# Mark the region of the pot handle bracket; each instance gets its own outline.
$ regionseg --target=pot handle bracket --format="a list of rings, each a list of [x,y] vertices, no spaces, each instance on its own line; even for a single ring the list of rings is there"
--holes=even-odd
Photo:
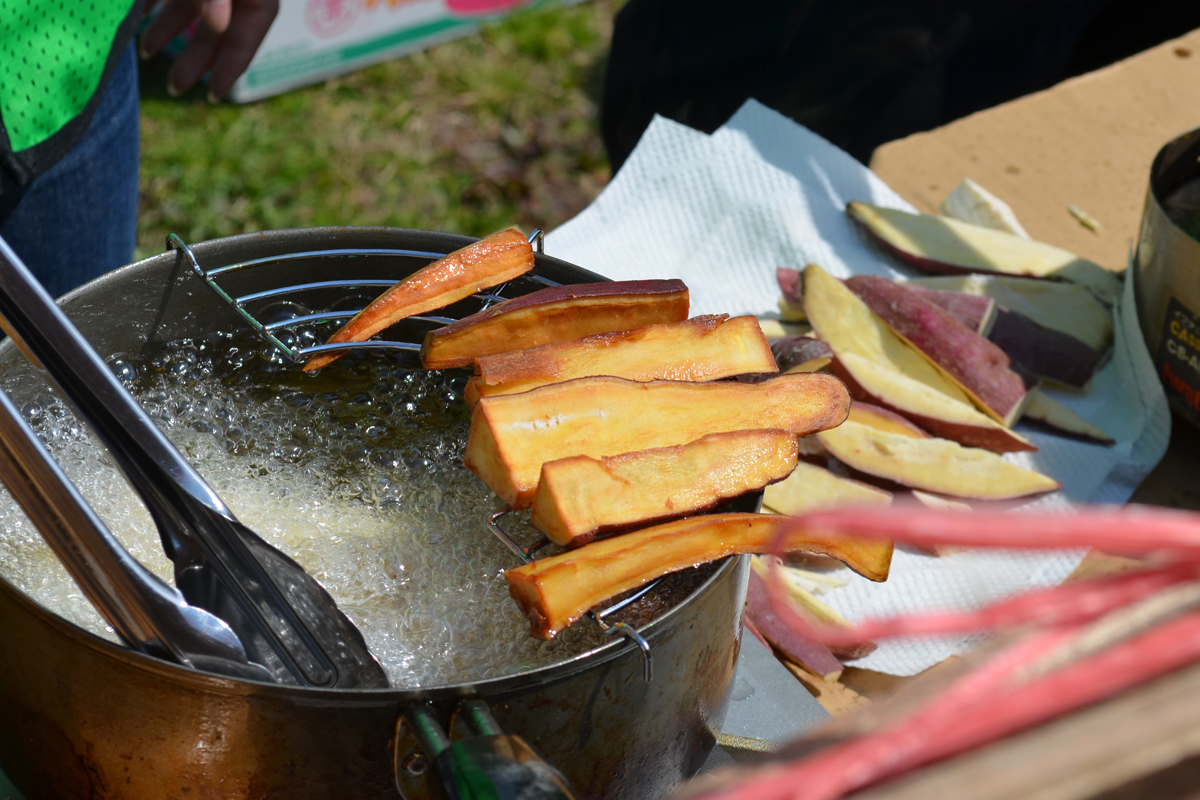
[[[455,712],[456,720],[475,735],[451,742],[429,703],[407,708],[397,721],[394,758],[394,772],[397,789],[406,800],[424,796],[446,800],[576,800],[563,775],[542,759],[522,737],[502,733],[485,701],[473,700],[462,703]]]

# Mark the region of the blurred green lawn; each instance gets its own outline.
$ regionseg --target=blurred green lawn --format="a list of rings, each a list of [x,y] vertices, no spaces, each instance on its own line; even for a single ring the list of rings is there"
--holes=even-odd
[[[303,89],[248,105],[208,104],[200,88],[176,100],[165,95],[167,60],[159,58],[142,66],[141,185],[137,257],[162,252],[168,231],[196,241],[256,230],[319,225],[395,225],[483,235],[511,224],[549,229],[574,216],[597,195],[611,175],[598,130],[598,104],[616,0],[595,0],[577,6],[528,9],[469,37]]]

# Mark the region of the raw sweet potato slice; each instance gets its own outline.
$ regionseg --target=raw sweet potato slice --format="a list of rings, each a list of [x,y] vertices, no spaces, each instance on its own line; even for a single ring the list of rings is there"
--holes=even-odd
[[[532,502],[543,463],[582,454],[596,459],[647,449],[685,444],[712,433],[756,429],[780,429],[798,437],[839,424],[846,416],[850,401],[844,386],[834,377],[821,374],[783,375],[761,383],[722,382],[696,383],[673,381],[636,382],[612,377],[593,377],[546,385],[525,393],[481,398],[473,411],[464,463],[513,508],[526,508]]]
[[[784,480],[766,487],[763,497],[763,507],[777,513],[793,515],[820,508],[850,505],[890,505],[892,501],[891,493],[852,479],[839,476],[822,467],[800,461],[792,473]]]
[[[478,378],[474,389],[479,396],[519,393],[546,384],[582,377],[605,375],[640,381],[660,380],[709,381],[744,374],[777,373],[771,350],[754,316],[744,316],[730,319],[723,315],[698,316],[682,322],[653,325],[629,331],[608,332],[568,342],[562,342],[479,358],[476,363]]]
[[[1094,263],[1061,249],[1006,233],[934,215],[916,214],[852,201],[846,208],[850,217],[863,226],[873,238],[902,260],[926,272],[947,274],[980,272],[1068,280],[1085,286],[1106,302],[1115,302],[1121,295],[1121,281],[1115,274]]]
[[[784,267],[777,267],[776,272],[777,281],[784,299],[792,303],[803,306],[802,276],[802,272],[796,269]]]
[[[1040,390],[1032,391],[1030,400],[1025,409],[1023,419],[1030,420],[1044,425],[1059,433],[1072,437],[1093,441],[1102,444],[1111,444],[1115,441],[1101,429]]]
[[[883,432],[857,423],[847,422],[838,428],[819,433],[817,437],[830,453],[853,469],[909,487],[956,497],[992,500],[1003,500],[1056,490],[1061,484],[1046,476],[1010,463],[993,453],[977,448],[965,448],[945,439],[921,439]]]
[[[1071,335],[1044,327],[1026,317],[1001,308],[988,338],[1009,356],[1023,370],[1031,375],[1078,389],[1086,389],[1105,357]]]
[[[824,368],[832,359],[833,351],[826,343],[812,336],[789,336],[774,341],[771,345],[771,351],[780,371],[788,371],[809,372]]]
[[[952,382],[923,355],[898,336],[848,288],[815,265],[809,265],[804,276],[806,307],[815,330],[834,352],[833,371],[844,380],[854,397],[886,408],[906,417],[934,435],[999,452],[1036,449],[1032,444],[976,409],[964,391]]]
[[[758,632],[765,639],[787,658],[828,682],[836,682],[844,668],[828,647],[816,639],[803,636],[779,618],[772,607],[769,588],[765,580],[752,568],[749,577],[749,584],[747,588],[745,618]]]
[[[849,412],[848,420],[869,426],[885,432],[916,438],[931,438],[930,434],[919,427],[903,416],[876,405],[861,401],[854,401]]]
[[[1026,317],[1042,326],[1071,336],[1083,342],[1098,353],[1106,353],[1113,343],[1113,330],[1111,309],[1099,300],[1085,287],[1071,283],[998,275],[957,275],[953,276],[923,277],[910,280],[909,284],[937,290],[947,290],[992,298],[998,306]]]
[[[873,582],[887,580],[894,545],[888,540],[825,535],[819,530],[799,529],[788,516],[755,514],[722,514],[694,517],[596,541],[576,549],[505,572],[511,594],[531,622],[533,636],[546,639],[554,637],[593,606],[662,575],[735,554],[768,552],[780,531],[791,527],[794,532],[783,543],[785,551],[833,557]]]
[[[355,316],[329,339],[327,343],[362,342],[402,319],[444,307],[467,297],[484,288],[495,286],[527,272],[534,267],[534,253],[527,239],[518,231],[509,228],[447,255],[412,274],[389,289]],[[340,357],[342,352],[315,355],[304,366],[304,371],[312,371],[328,365]]]
[[[679,322],[688,318],[689,292],[680,280],[646,280],[567,285],[549,288],[499,303],[450,325],[430,331],[423,342],[421,360],[425,369],[440,369],[472,365],[477,358],[556,342],[569,341],[609,331],[627,331],[653,324]]]
[[[1024,379],[1011,369],[1011,362],[1004,350],[969,328],[944,309],[928,301],[917,291],[879,276],[850,277],[844,284],[853,292],[900,337],[927,357],[967,394],[978,408],[1006,427],[1014,424],[1025,402],[1026,388]]]
[[[995,320],[998,306],[992,298],[954,291],[928,288],[912,282],[907,282],[902,285],[916,292],[924,299],[949,313],[967,327],[981,336],[987,336]]]
[[[787,477],[796,466],[798,454],[797,436],[782,430],[751,430],[712,434],[683,445],[641,451],[597,459],[579,455],[543,464],[532,508],[531,524],[560,546],[577,547],[590,542],[598,532],[623,529],[693,513]]]
[[[806,323],[800,323],[786,322],[779,319],[758,317],[758,322],[765,337],[770,341],[784,337],[805,335],[811,332],[812,328]]]
[[[851,353],[832,361],[832,371],[843,379],[854,398],[883,407],[900,414],[935,436],[952,440],[969,447],[979,447],[999,453],[1037,450],[1036,446],[1015,432],[1000,425],[971,406],[950,400],[927,386]]]

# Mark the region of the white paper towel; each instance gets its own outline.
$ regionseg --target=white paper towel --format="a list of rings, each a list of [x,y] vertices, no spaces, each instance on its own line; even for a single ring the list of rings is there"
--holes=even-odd
[[[907,273],[866,242],[843,211],[851,199],[906,210],[914,209],[865,167],[824,139],[754,101],[749,101],[717,132],[709,136],[663,118],[656,117],[619,173],[591,206],[547,237],[546,252],[614,279],[682,278],[691,289],[692,313],[769,314],[777,309],[776,266],[802,267],[815,261],[833,275],[878,274],[896,278]],[[1054,436],[1039,430],[1018,428],[1040,448],[1037,453],[1009,454],[1006,458],[1056,477],[1064,488],[1025,507],[1071,512],[1071,502],[1124,502],[1165,452],[1170,430],[1170,414],[1137,325],[1130,284],[1115,314],[1116,341],[1113,356],[1086,395],[1056,391],[1053,396],[1099,426],[1117,441],[1107,447]],[[1020,553],[972,551],[940,558],[898,550],[887,582],[878,585],[857,577],[827,597],[850,620],[921,610],[974,608],[1016,592],[1059,583],[1076,567],[1083,553]],[[899,675],[912,675],[968,648],[975,637],[887,642],[854,665]]]

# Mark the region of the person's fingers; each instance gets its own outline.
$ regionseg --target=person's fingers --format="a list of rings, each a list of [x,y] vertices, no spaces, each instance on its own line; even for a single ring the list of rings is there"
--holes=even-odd
[[[268,31],[279,9],[279,0],[240,0],[234,7],[231,21],[210,76],[210,98],[223,98],[230,90],[237,79],[245,71]]]
[[[205,24],[214,31],[221,33],[225,32],[229,26],[232,13],[232,0],[203,0],[201,11],[201,16]]]
[[[201,23],[197,28],[194,36],[176,59],[168,77],[168,92],[173,95],[180,95],[195,86],[209,69],[222,45],[225,34],[217,33]]]
[[[158,14],[151,19],[141,37],[139,48],[141,54],[144,58],[156,54],[195,19],[200,7],[200,0],[165,0]]]

